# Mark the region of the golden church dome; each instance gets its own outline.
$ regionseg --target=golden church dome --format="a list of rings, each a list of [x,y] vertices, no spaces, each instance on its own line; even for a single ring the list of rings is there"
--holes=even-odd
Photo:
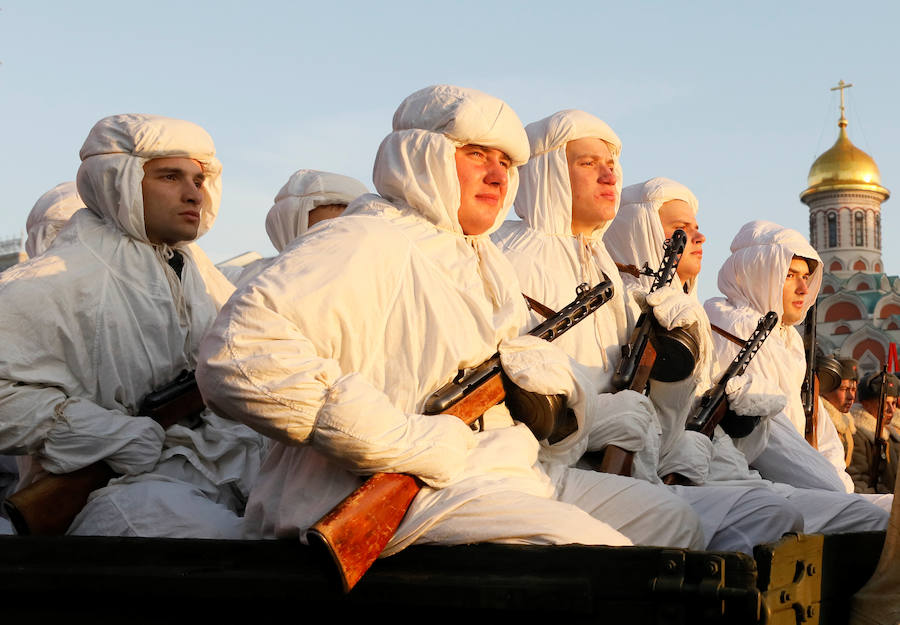
[[[838,125],[840,129],[838,139],[832,147],[817,158],[810,169],[808,177],[808,188],[800,195],[801,199],[815,192],[843,189],[869,190],[884,194],[886,200],[890,192],[881,185],[880,172],[874,160],[850,141],[846,131],[847,121],[842,115]]]

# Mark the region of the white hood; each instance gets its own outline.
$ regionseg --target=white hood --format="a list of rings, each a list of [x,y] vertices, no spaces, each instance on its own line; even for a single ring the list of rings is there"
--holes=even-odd
[[[665,237],[658,212],[664,203],[674,200],[681,200],[690,205],[695,216],[698,211],[698,202],[694,194],[685,186],[673,180],[657,177],[635,185],[631,185],[623,189],[621,203],[617,215],[605,233],[603,239],[607,249],[616,262],[641,268],[646,262],[652,270],[657,270],[662,260]],[[639,279],[646,291],[650,288],[654,278],[642,275]],[[696,285],[691,283],[689,289],[692,293]]]
[[[615,161],[617,191],[621,191],[620,141],[610,127],[597,117],[579,110],[563,110],[525,127],[533,155],[521,171],[520,190],[515,202],[516,212],[523,221],[509,221],[492,237],[514,266],[525,294],[556,310],[574,300],[576,286],[582,283],[597,284],[605,273],[612,281],[615,291],[614,298],[592,315],[592,319],[560,338],[559,346],[581,363],[593,368],[599,390],[612,390],[609,384],[619,353],[619,345],[627,340],[629,302],[625,302],[618,270],[603,245],[602,236],[607,224],[598,228],[588,237],[572,235],[572,196],[565,145],[570,141],[588,137],[600,138],[608,144]]]
[[[567,142],[582,138],[598,138],[607,143],[614,160],[617,196],[620,196],[622,188],[622,171],[620,163],[621,142],[613,130],[604,122],[591,114],[578,110],[564,110],[526,126],[531,152],[531,158],[521,171],[521,188],[516,205],[516,214],[533,229],[550,234],[571,236],[572,210],[572,196],[566,152]],[[608,225],[608,221],[594,231],[590,238],[600,238]]]
[[[476,90],[447,85],[437,85],[415,92],[402,102],[393,117],[393,130],[380,145],[374,165],[373,180],[378,193],[393,204],[410,207],[440,229],[463,234],[457,215],[460,204],[460,191],[455,162],[455,149],[469,143],[502,150],[512,160],[506,197],[492,228],[478,237],[484,238],[499,227],[515,198],[518,185],[518,168],[528,160],[528,140],[518,116],[505,102]]]
[[[752,221],[742,227],[731,244],[732,255],[723,263],[718,275],[718,288],[734,307],[751,306],[760,316],[770,310],[775,311],[781,320],[783,314],[783,286],[793,257],[798,256],[814,261],[808,284],[808,291],[801,314],[803,318],[816,300],[822,281],[822,262],[816,251],[799,232],[765,221]]]
[[[121,114],[101,119],[91,130],[80,152],[82,162],[77,175],[78,191],[88,208],[103,219],[108,220],[135,239],[149,243],[145,229],[142,192],[143,166],[147,161],[158,158],[189,158],[200,162],[205,176],[202,189],[204,196],[198,238],[207,232],[215,221],[221,198],[221,165],[215,157],[214,143],[208,133],[198,125],[186,121],[145,114]]]
[[[332,173],[307,169],[300,169],[292,175],[278,193],[266,219],[266,230],[274,247],[280,252],[292,241],[305,233],[308,229],[308,221],[309,213],[318,206],[333,204],[342,204],[346,205],[359,196],[368,193],[366,187],[354,178]]]
[[[725,262],[719,272],[718,285],[725,298],[708,299],[705,306],[710,322],[742,338],[750,337],[760,317],[770,310],[775,311],[781,319],[783,312],[783,286],[792,258],[796,255],[815,261],[815,267],[810,277],[808,294],[802,312],[803,316],[814,302],[822,280],[822,263],[818,255],[799,232],[766,221],[754,221],[743,225],[731,244],[732,254]],[[784,414],[801,438],[804,431],[805,418],[799,390],[805,373],[805,357],[802,338],[796,328],[779,324],[769,336],[747,369],[747,375],[767,378],[778,385],[787,402]],[[716,348],[719,373],[726,368],[737,351],[737,347],[716,335],[714,341]]]
[[[66,224],[74,213],[85,206],[78,194],[75,182],[70,181],[61,183],[45,193],[38,199],[28,216],[26,226],[28,237],[25,246],[26,252],[30,258],[43,253],[52,243],[58,233]]]

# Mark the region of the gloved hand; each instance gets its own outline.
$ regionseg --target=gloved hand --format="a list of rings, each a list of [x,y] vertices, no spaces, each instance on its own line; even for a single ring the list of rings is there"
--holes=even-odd
[[[131,416],[118,411],[105,409],[86,399],[72,398],[59,404],[56,409],[56,417],[37,456],[42,468],[54,473],[67,473],[104,459],[115,472],[123,474],[137,474],[149,471],[155,467],[162,451],[165,433],[162,427],[149,417]]]
[[[644,303],[651,308],[655,317],[662,327],[668,330],[678,327],[688,328],[698,323],[705,314],[702,305],[695,297],[685,294],[680,288],[673,285],[669,285],[660,288],[644,297]]]
[[[685,430],[680,433],[677,440],[672,444],[666,453],[661,456],[658,470],[661,478],[671,473],[677,473],[688,479],[695,485],[703,485],[709,477],[710,465],[714,452],[713,442],[706,436],[698,432]]]
[[[570,403],[576,400],[572,397],[576,390],[575,377],[572,370],[572,362],[567,354],[547,341],[530,335],[525,335],[502,341],[499,347],[501,363],[506,374],[514,384],[528,391],[549,395],[563,394],[569,397]]]
[[[587,416],[585,428],[589,431],[588,450],[593,451],[601,450],[608,445],[614,445],[628,451],[637,452],[644,448],[646,433],[651,429],[651,424],[655,419],[655,410],[649,398],[635,391],[625,390],[615,393],[604,393],[597,396],[596,409]]]
[[[392,404],[388,397],[373,387],[360,374],[343,375],[328,390],[328,395],[317,416],[311,442],[318,449],[349,470],[362,474],[381,472],[409,473],[419,477],[430,486],[438,488],[448,485],[464,469],[469,451],[476,444],[472,430],[457,417],[450,415],[423,415],[404,412]]]
[[[776,384],[765,378],[754,377],[746,373],[732,378],[726,384],[726,394],[731,410],[740,416],[757,416],[768,418],[785,410],[787,399]]]
[[[537,337],[526,335],[503,341],[499,348],[502,365],[507,376],[518,389],[507,393],[507,406],[515,419],[525,423],[544,447],[552,447],[552,454],[566,464],[577,461],[586,445],[584,415],[588,410],[585,399],[596,394],[593,386],[583,368],[560,349]],[[587,393],[581,391],[585,387],[591,388]],[[556,396],[547,398],[540,396]]]

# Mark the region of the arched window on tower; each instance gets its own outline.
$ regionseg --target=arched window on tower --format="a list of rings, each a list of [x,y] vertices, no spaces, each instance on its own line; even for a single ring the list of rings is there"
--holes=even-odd
[[[875,230],[876,248],[881,250],[881,228],[880,215],[876,214],[875,219]]]
[[[810,234],[810,243],[815,249],[817,245],[816,221],[816,217],[812,214],[810,214],[809,230]]]
[[[861,247],[865,245],[864,240],[864,216],[862,212],[858,212],[854,214],[855,229],[854,227],[855,235],[855,245]]]
[[[827,229],[828,247],[838,247],[837,226],[837,218],[834,212],[828,214],[827,219]]]

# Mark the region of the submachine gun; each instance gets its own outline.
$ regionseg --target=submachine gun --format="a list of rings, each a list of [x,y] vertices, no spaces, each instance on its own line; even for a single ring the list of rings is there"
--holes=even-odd
[[[650,378],[668,382],[682,380],[692,373],[697,353],[696,343],[690,335],[682,330],[683,334],[690,337],[687,343],[694,346],[693,352],[687,348],[680,335],[674,338],[661,329],[651,312],[644,312],[639,317],[628,343],[621,347],[621,357],[613,376],[612,383],[616,390],[630,389],[643,393]],[[643,275],[655,276],[648,294],[670,284],[674,278],[687,241],[685,231],[678,229],[664,244],[664,255],[657,272],[652,272],[646,264],[642,271]]]
[[[691,334],[680,327],[667,331],[660,326],[651,312],[645,312],[639,316],[628,343],[621,347],[621,357],[612,378],[612,384],[616,390],[628,389],[644,393],[650,379],[666,382],[682,381],[693,372],[700,348]],[[663,258],[657,271],[653,272],[646,264],[640,272],[655,277],[648,294],[670,284],[676,275],[678,265],[687,243],[687,238],[684,230],[678,229],[664,244]],[[585,453],[583,460],[596,470],[608,473],[630,476],[632,472],[633,453],[614,445],[609,445],[604,450]]]
[[[732,362],[714,386],[707,390],[701,398],[694,414],[686,422],[685,429],[702,433],[712,439],[716,426],[729,416],[737,416],[729,410],[725,389],[730,379],[743,374],[749,364],[777,323],[779,318],[774,311],[770,311],[760,319],[755,330],[745,342]],[[663,481],[667,484],[689,485],[690,481],[675,472],[666,476]]]
[[[48,474],[17,492],[2,502],[2,507],[19,535],[63,535],[86,503],[91,492],[103,487],[117,475],[105,462],[99,461],[67,474]],[[153,418],[165,429],[177,423],[184,423],[193,427],[200,423],[199,416],[206,408],[197,386],[193,371],[183,370],[174,380],[145,396],[136,414]]]
[[[422,484],[417,478],[404,474],[376,473],[310,528],[307,538],[311,545],[326,551],[337,567],[344,591],[349,592],[382,551],[393,535]],[[577,429],[574,416],[566,406],[564,395],[545,396],[525,391],[514,386],[503,373],[499,353],[481,364],[460,372],[453,380],[429,396],[425,406],[425,414],[453,414],[471,426],[488,409],[505,399],[512,416],[530,427],[538,439],[559,440]],[[574,301],[530,331],[530,335],[551,341],[570,329],[612,298],[614,293],[612,282],[604,274],[604,280],[592,288],[580,284]]]
[[[884,364],[880,376],[881,384],[876,422],[873,453],[870,461],[868,481],[867,486],[875,492],[882,469],[883,463],[887,460],[886,447],[886,443],[883,438],[884,422],[884,407],[888,382],[887,381],[887,364]]]

